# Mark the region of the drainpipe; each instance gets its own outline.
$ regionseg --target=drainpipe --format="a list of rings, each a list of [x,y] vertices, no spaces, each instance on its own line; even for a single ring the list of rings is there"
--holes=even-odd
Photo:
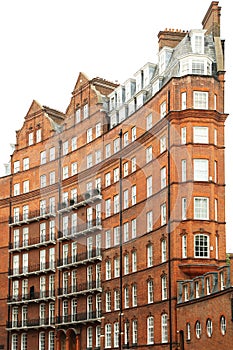
[[[123,260],[122,253],[122,221],[123,223],[122,216],[122,154],[120,153],[119,165],[119,216],[120,244],[120,293],[120,304],[119,325],[119,349],[121,350],[122,349],[123,337],[122,321],[123,313],[123,304],[122,300],[123,296],[122,285],[123,279],[122,272],[123,274],[122,267]],[[122,128],[119,133],[120,141],[120,151],[121,153],[122,149]]]

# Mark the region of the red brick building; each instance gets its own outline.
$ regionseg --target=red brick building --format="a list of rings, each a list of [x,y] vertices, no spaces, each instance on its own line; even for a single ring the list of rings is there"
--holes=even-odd
[[[203,28],[188,31],[166,30],[158,33],[159,45],[158,64],[147,63],[121,86],[100,78],[88,79],[83,72],[79,75],[67,111],[62,113],[33,101],[21,129],[17,132],[15,150],[11,159],[11,174],[1,179],[0,208],[2,238],[1,245],[1,284],[0,346],[5,349],[22,350],[35,348],[41,350],[135,348],[179,349],[182,345],[180,337],[188,320],[178,317],[183,306],[181,286],[186,281],[210,272],[216,274],[226,261],[225,231],[224,134],[224,123],[227,116],[224,111],[224,50],[220,35],[220,6],[213,0],[203,21]]]

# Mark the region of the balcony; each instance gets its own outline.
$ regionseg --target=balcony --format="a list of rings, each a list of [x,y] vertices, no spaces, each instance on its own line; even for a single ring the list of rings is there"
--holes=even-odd
[[[73,239],[80,235],[85,235],[89,233],[93,232],[97,230],[102,230],[101,219],[99,218],[92,220],[85,222],[87,223],[80,224],[76,226],[71,227],[71,229],[66,229],[62,231],[58,231],[58,239],[61,240],[66,240]]]
[[[88,262],[102,261],[102,250],[100,249],[93,249],[90,251],[84,252],[73,256],[69,256],[65,258],[59,259],[57,261],[57,265],[58,269],[67,268],[74,266],[76,266],[81,264],[85,264]]]
[[[55,208],[47,207],[49,208],[41,208],[40,210],[30,211],[26,213],[14,216],[10,216],[9,219],[9,226],[19,226],[30,223],[30,222],[44,220],[42,219],[47,219],[51,217],[55,217],[56,215],[56,213]]]
[[[101,199],[102,199],[101,189],[96,188],[95,189],[88,191],[83,194],[77,196],[77,199],[71,199],[68,201],[63,202],[59,204],[58,211],[60,213],[65,213],[75,209],[82,206],[86,206],[88,204],[93,203]]]
[[[72,324],[75,323],[81,323],[92,322],[96,321],[100,322],[101,317],[102,313],[101,310],[99,311],[94,311],[82,313],[75,314],[71,315],[59,316],[56,318],[56,326],[60,327],[60,328],[66,325]]]
[[[25,304],[31,302],[35,302],[44,301],[49,300],[47,301],[55,300],[55,291],[53,290],[46,290],[48,291],[43,291],[27,293],[23,295],[17,294],[19,295],[12,295],[7,297],[8,304]]]
[[[29,266],[25,267],[16,267],[18,268],[9,269],[8,273],[8,277],[10,278],[15,277],[27,276],[28,275],[44,273],[49,272],[55,272],[55,262],[51,261],[52,262],[45,262],[37,264],[30,264]]]
[[[96,292],[102,292],[101,281],[99,280],[95,281],[91,281],[74,285],[69,286],[62,288],[58,288],[57,293],[58,293],[58,297],[64,297],[73,296],[73,294],[77,295],[80,294],[84,294]]]
[[[29,250],[29,249],[37,247],[38,248],[41,246],[46,246],[50,244],[55,244],[55,238],[53,234],[51,237],[42,236],[41,234],[40,241],[38,241],[38,237],[29,238],[22,241],[23,242],[18,241],[11,243],[10,242],[8,247],[10,252],[25,250]]]
[[[55,318],[53,317],[51,318],[45,318],[28,320],[18,321],[20,320],[14,321],[8,321],[6,322],[6,326],[7,330],[18,329],[18,330],[22,329],[39,328],[45,328],[50,327],[54,328],[55,326]]]

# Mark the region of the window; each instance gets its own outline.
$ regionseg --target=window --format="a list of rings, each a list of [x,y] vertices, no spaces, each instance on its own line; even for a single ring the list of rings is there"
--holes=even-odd
[[[138,331],[138,327],[137,320],[133,320],[132,323],[132,344],[137,344]]]
[[[87,143],[91,142],[92,140],[92,128],[89,128],[87,131]]]
[[[186,127],[182,127],[181,130],[181,144],[186,144]]]
[[[133,157],[131,160],[131,171],[134,172],[136,171],[137,164],[136,163],[136,157]]]
[[[132,253],[132,272],[136,272],[137,270],[137,253],[138,252],[134,251]]]
[[[153,246],[154,245],[150,244],[147,246],[147,267],[149,267],[153,266]]]
[[[162,300],[166,300],[167,298],[167,278],[166,276],[162,276],[161,280],[162,292]]]
[[[184,301],[188,301],[189,299],[188,286],[186,283],[184,286]]]
[[[152,126],[152,114],[149,114],[146,118],[146,130],[149,130]]]
[[[161,186],[161,190],[162,189],[166,187],[166,167],[163,167],[160,171]]]
[[[111,183],[111,173],[109,172],[105,174],[105,186],[108,187]]]
[[[225,335],[226,333],[226,321],[225,316],[222,315],[220,319],[220,326],[222,335]]]
[[[135,307],[137,306],[137,285],[135,282],[132,286],[132,306]]]
[[[202,127],[197,126],[193,127],[193,142],[195,143],[199,143],[208,144],[209,140],[208,131],[208,127]]]
[[[129,274],[129,254],[125,254],[124,257],[124,273],[125,275]]]
[[[131,138],[132,142],[136,140],[136,126],[135,126],[131,128]]]
[[[119,345],[119,324],[120,323],[116,322],[114,324],[114,347],[118,347]]]
[[[123,135],[123,145],[124,147],[128,145],[129,143],[129,137],[128,132],[125,132]]]
[[[40,332],[39,335],[39,350],[45,350],[45,334],[44,332]]]
[[[181,200],[182,202],[182,220],[186,220],[187,216],[186,213],[187,215],[187,199],[184,197],[183,196]]]
[[[124,289],[124,306],[125,308],[129,308],[129,288],[127,285]]]
[[[146,213],[147,217],[147,232],[151,232],[153,228],[153,213],[154,212],[150,211]]]
[[[96,164],[100,163],[102,159],[101,156],[101,150],[96,150],[95,153],[95,162]]]
[[[182,258],[187,258],[187,237],[188,236],[184,235],[182,237]]]
[[[200,321],[196,321],[195,328],[196,332],[196,336],[199,340],[201,336],[201,326]]]
[[[46,162],[46,151],[42,151],[40,154],[40,162],[41,164],[45,164]]]
[[[28,134],[28,144],[29,146],[33,145],[34,141],[34,133],[32,132]]]
[[[153,344],[154,342],[154,320],[153,316],[149,316],[147,319],[147,344]]]
[[[209,338],[212,336],[213,330],[212,323],[211,319],[208,318],[206,323],[206,327],[207,335]]]
[[[14,196],[16,196],[20,194],[20,185],[21,184],[17,183],[15,184],[14,185]]]
[[[132,192],[132,205],[135,205],[136,203],[136,185],[133,185],[131,190]]]
[[[152,194],[152,176],[149,176],[147,179],[147,197],[150,197]]]
[[[114,245],[116,245],[120,244],[120,229],[118,225],[116,228],[115,226],[113,230],[114,238]]]
[[[92,167],[92,163],[93,165],[92,160],[92,154],[88,154],[90,155],[87,155],[87,168],[88,168]]]
[[[114,310],[119,310],[120,308],[120,294],[119,289],[115,289],[117,290],[114,290]]]
[[[18,307],[13,307],[12,310],[12,327],[18,327]]]
[[[201,220],[209,220],[209,198],[203,197],[194,197],[194,219]]]
[[[111,348],[111,324],[106,324],[105,327],[105,348]]]
[[[20,171],[20,161],[15,161],[14,164],[14,173],[16,173]]]
[[[127,242],[129,239],[129,226],[128,222],[127,222],[123,224],[123,230],[124,238],[124,242]]]
[[[55,147],[53,147],[49,149],[49,160],[51,161],[55,160]]]
[[[72,164],[71,162],[71,176],[75,175],[76,173],[77,175],[78,169],[78,163],[77,162],[73,162]]]
[[[108,144],[106,145],[105,146],[105,157],[107,158],[111,156],[111,146],[112,145]]]
[[[40,176],[40,186],[41,188],[46,187],[46,175],[44,174]]]
[[[128,170],[128,162],[125,162],[123,165],[123,175],[124,177],[128,175],[129,171]]]
[[[95,127],[96,133],[96,138],[100,136],[101,134],[101,123],[99,123],[101,122],[97,123]]]
[[[217,130],[215,127],[214,132],[214,145],[217,145]]]
[[[120,149],[120,139],[118,138],[113,141],[113,145],[114,153],[117,153]]]
[[[115,257],[114,260],[114,276],[115,278],[120,276],[120,261],[119,257]]]
[[[78,123],[80,122],[81,113],[80,112],[80,108],[77,108],[75,112],[75,122]]]
[[[21,350],[27,350],[27,334],[25,333],[24,332],[21,336]]]
[[[163,203],[160,208],[161,210],[161,226],[165,225],[166,223],[166,203]]]
[[[87,102],[83,107],[83,117],[84,119],[88,118],[89,114],[88,105]]]
[[[154,302],[154,289],[153,280],[149,280],[147,283],[147,292],[148,304],[150,304]]]
[[[152,160],[153,156],[153,151],[152,146],[149,146],[146,150],[146,163],[150,162]]]
[[[187,341],[190,341],[191,339],[191,327],[190,323],[187,323],[186,326],[186,337]]]
[[[68,166],[64,166],[62,169],[63,173],[63,179],[65,179],[69,177],[69,175]]]
[[[29,206],[28,205],[24,205],[23,208],[23,220],[28,220],[29,210]]]
[[[113,172],[114,177],[113,175],[114,179],[114,183],[118,181],[119,181],[119,168],[115,168]]]
[[[19,290],[19,282],[20,281],[16,280],[14,282],[13,280],[12,286],[13,296],[14,300],[18,300]]]
[[[23,193],[28,193],[29,191],[29,180],[25,180],[27,181],[23,181]]]
[[[46,240],[46,223],[44,222],[40,224],[40,242],[45,242]]]
[[[113,199],[114,214],[118,213],[119,211],[119,195],[118,194],[114,196]]]
[[[132,219],[131,224],[131,230],[132,238],[135,238],[136,236],[136,218],[134,219]]]
[[[214,213],[214,217],[215,221],[218,221],[218,200],[216,199],[214,199],[214,203],[215,207],[214,209],[215,209]]]
[[[181,181],[184,182],[186,181],[186,176],[187,170],[186,161],[184,158],[181,162],[181,169],[182,167],[181,172],[182,170],[181,175]]]
[[[17,350],[18,348],[18,335],[16,334],[12,334],[11,340],[11,344],[12,344],[11,350]]]
[[[111,292],[109,291],[108,290],[105,294],[106,309],[106,312],[110,312],[111,310]]]
[[[161,262],[165,262],[167,259],[167,246],[166,241],[164,238],[161,242]]]
[[[109,260],[107,260],[105,264],[106,272],[106,277],[105,275],[106,279],[106,280],[110,280],[111,278],[111,261]]]
[[[194,104],[194,108],[197,109],[208,109],[208,92],[196,91],[194,91],[193,94]]]
[[[208,181],[208,173],[209,161],[206,159],[194,159],[194,181]]]
[[[29,158],[24,158],[23,161],[23,170],[28,170],[29,168]]]
[[[77,137],[76,136],[72,138],[71,141],[71,150],[73,151],[77,149]]]
[[[194,253],[196,258],[208,258],[209,256],[209,237],[206,235],[200,234],[196,234],[194,238]]]
[[[160,153],[163,153],[166,149],[166,135],[165,135],[161,137],[160,140]]]
[[[185,92],[181,93],[181,108],[182,110],[186,109],[186,106],[187,94],[188,93]]]
[[[168,318],[167,314],[163,314],[161,317],[161,329],[162,343],[167,343],[168,341]]]
[[[96,348],[100,348],[100,342],[101,330],[101,326],[96,326]]]
[[[111,231],[109,230],[108,229],[105,233],[105,248],[110,248],[111,246]]]
[[[211,292],[210,279],[208,276],[206,279],[206,293],[208,296]]]
[[[47,350],[54,350],[55,348],[55,333],[54,331],[50,331],[49,334],[49,349]]]
[[[217,161],[214,161],[214,182],[217,183],[218,179],[218,165]]]
[[[87,348],[92,348],[93,340],[93,331],[92,327],[87,327]]]
[[[160,118],[162,118],[166,116],[166,101],[164,101],[160,106]]]
[[[63,144],[63,156],[68,154],[68,141],[64,141]]]
[[[191,39],[192,49],[194,53],[196,53],[203,54],[204,52],[204,37],[202,33],[198,34],[196,34],[192,35]]]

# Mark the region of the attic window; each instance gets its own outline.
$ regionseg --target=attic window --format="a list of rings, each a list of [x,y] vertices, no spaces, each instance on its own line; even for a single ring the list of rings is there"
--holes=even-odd
[[[41,136],[42,132],[41,134],[41,129],[38,129],[36,132],[36,140],[37,144],[39,142],[41,142]]]
[[[204,35],[201,33],[195,33],[197,34],[193,34],[192,39],[191,37],[192,49],[194,53],[203,54],[204,52]]]

